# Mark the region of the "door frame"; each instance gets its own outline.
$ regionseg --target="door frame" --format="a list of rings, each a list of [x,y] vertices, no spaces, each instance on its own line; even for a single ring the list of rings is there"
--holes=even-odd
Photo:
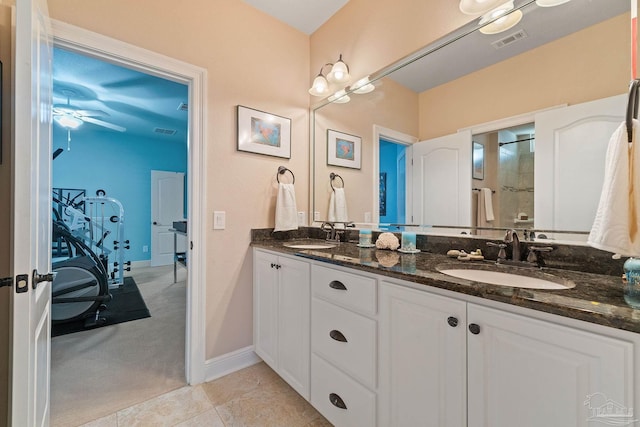
[[[53,45],[78,53],[176,82],[188,85],[189,108],[188,113],[188,180],[187,184],[188,204],[188,240],[192,246],[188,264],[185,345],[185,375],[188,384],[195,385],[205,381],[205,344],[206,256],[206,241],[200,236],[205,236],[206,182],[204,175],[206,169],[206,151],[207,83],[207,70],[203,68],[84,29],[56,20],[51,20],[53,32]]]
[[[377,224],[380,222],[379,209],[379,196],[380,176],[379,153],[379,142],[381,138],[399,144],[407,146],[406,155],[408,159],[412,159],[412,144],[418,141],[418,138],[410,135],[374,124],[373,129],[372,150],[373,148],[373,187],[372,192],[373,196],[372,219],[372,224]],[[406,215],[412,212],[412,194],[406,194],[406,205],[405,209]],[[412,174],[410,170],[407,170],[406,175],[407,180],[406,185],[407,189],[412,188]]]

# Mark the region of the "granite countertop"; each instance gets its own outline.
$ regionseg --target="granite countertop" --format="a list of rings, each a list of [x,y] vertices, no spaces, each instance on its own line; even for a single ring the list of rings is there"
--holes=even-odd
[[[317,250],[295,249],[284,246],[285,241],[279,240],[252,241],[252,246],[289,254],[408,281],[418,284],[447,290],[554,314],[628,331],[640,333],[640,311],[629,307],[624,301],[621,277],[554,268],[545,268],[543,272],[565,280],[573,281],[577,285],[571,289],[553,290],[528,289],[494,285],[452,277],[439,272],[437,268],[460,266],[461,262],[441,254],[422,251],[416,254],[405,254],[395,251],[359,248],[355,243],[342,243],[334,248]],[[465,265],[472,262],[474,266],[496,266],[494,261],[464,261]],[[541,275],[540,270],[532,269],[522,274]],[[514,272],[519,267],[503,266],[505,272]],[[306,240],[307,244],[319,240]]]

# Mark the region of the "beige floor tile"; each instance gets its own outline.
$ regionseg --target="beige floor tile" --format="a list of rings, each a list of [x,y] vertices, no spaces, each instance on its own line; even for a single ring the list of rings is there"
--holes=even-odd
[[[127,427],[140,426],[158,427],[163,426],[173,426],[181,422],[188,420],[213,408],[205,393],[200,386],[191,387],[187,386],[142,403],[120,411],[117,413],[118,425]]]
[[[257,388],[216,408],[226,427],[303,427],[316,418],[318,413],[314,408],[282,380],[278,379]]]
[[[207,383],[202,386],[214,406],[218,406],[230,401],[258,388],[260,386],[280,379],[277,374],[263,362],[254,365],[235,372],[229,375]]]
[[[215,409],[212,409],[208,411],[195,417],[176,425],[175,427],[226,427]]]
[[[114,413],[110,415],[102,418],[100,418],[85,424],[84,424],[79,427],[118,427],[117,419],[117,415]]]

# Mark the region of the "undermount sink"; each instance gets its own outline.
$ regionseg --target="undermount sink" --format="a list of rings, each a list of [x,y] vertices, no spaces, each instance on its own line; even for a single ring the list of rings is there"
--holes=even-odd
[[[532,289],[557,290],[569,289],[575,287],[575,283],[569,280],[534,270],[528,271],[522,274],[500,271],[496,271],[486,266],[466,266],[459,268],[456,266],[446,265],[448,266],[437,267],[438,271],[446,275],[462,279],[502,286]]]
[[[283,246],[295,249],[328,249],[333,248],[337,246],[337,244],[326,242],[310,243],[293,242],[289,243],[284,243]]]

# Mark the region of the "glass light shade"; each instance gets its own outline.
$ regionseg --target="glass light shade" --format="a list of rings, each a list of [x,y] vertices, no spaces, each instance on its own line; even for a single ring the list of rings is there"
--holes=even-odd
[[[327,76],[327,78],[330,82],[339,83],[344,83],[348,81],[350,77],[347,65],[343,62],[340,55],[340,59],[333,65],[331,70]]]
[[[353,91],[353,93],[360,94],[365,94],[370,92],[374,90],[375,86],[371,83],[370,82],[368,76],[359,80],[355,83],[352,85]]]
[[[517,10],[506,15],[490,23],[479,29],[482,33],[487,35],[496,34],[507,30],[513,27],[519,23],[522,18],[523,14],[521,10]]]
[[[541,7],[552,7],[560,5],[568,2],[571,0],[536,0],[536,4]]]
[[[491,10],[504,3],[504,0],[461,0],[459,4],[459,8],[462,13],[470,15],[476,15],[483,14]]]
[[[339,90],[328,98],[329,102],[340,103],[346,103],[350,101],[350,97],[347,95],[345,90]]]
[[[314,96],[326,96],[329,92],[329,85],[327,79],[320,73],[314,80],[312,86],[309,90],[309,93]]]
[[[484,14],[479,21],[479,25],[482,25],[504,15],[506,16],[508,12],[514,9],[514,5],[513,0],[510,0],[505,3]]]
[[[79,126],[83,124],[82,120],[73,116],[67,115],[57,115],[59,116],[54,116],[54,120],[60,125],[68,129],[75,129],[79,127]]]

